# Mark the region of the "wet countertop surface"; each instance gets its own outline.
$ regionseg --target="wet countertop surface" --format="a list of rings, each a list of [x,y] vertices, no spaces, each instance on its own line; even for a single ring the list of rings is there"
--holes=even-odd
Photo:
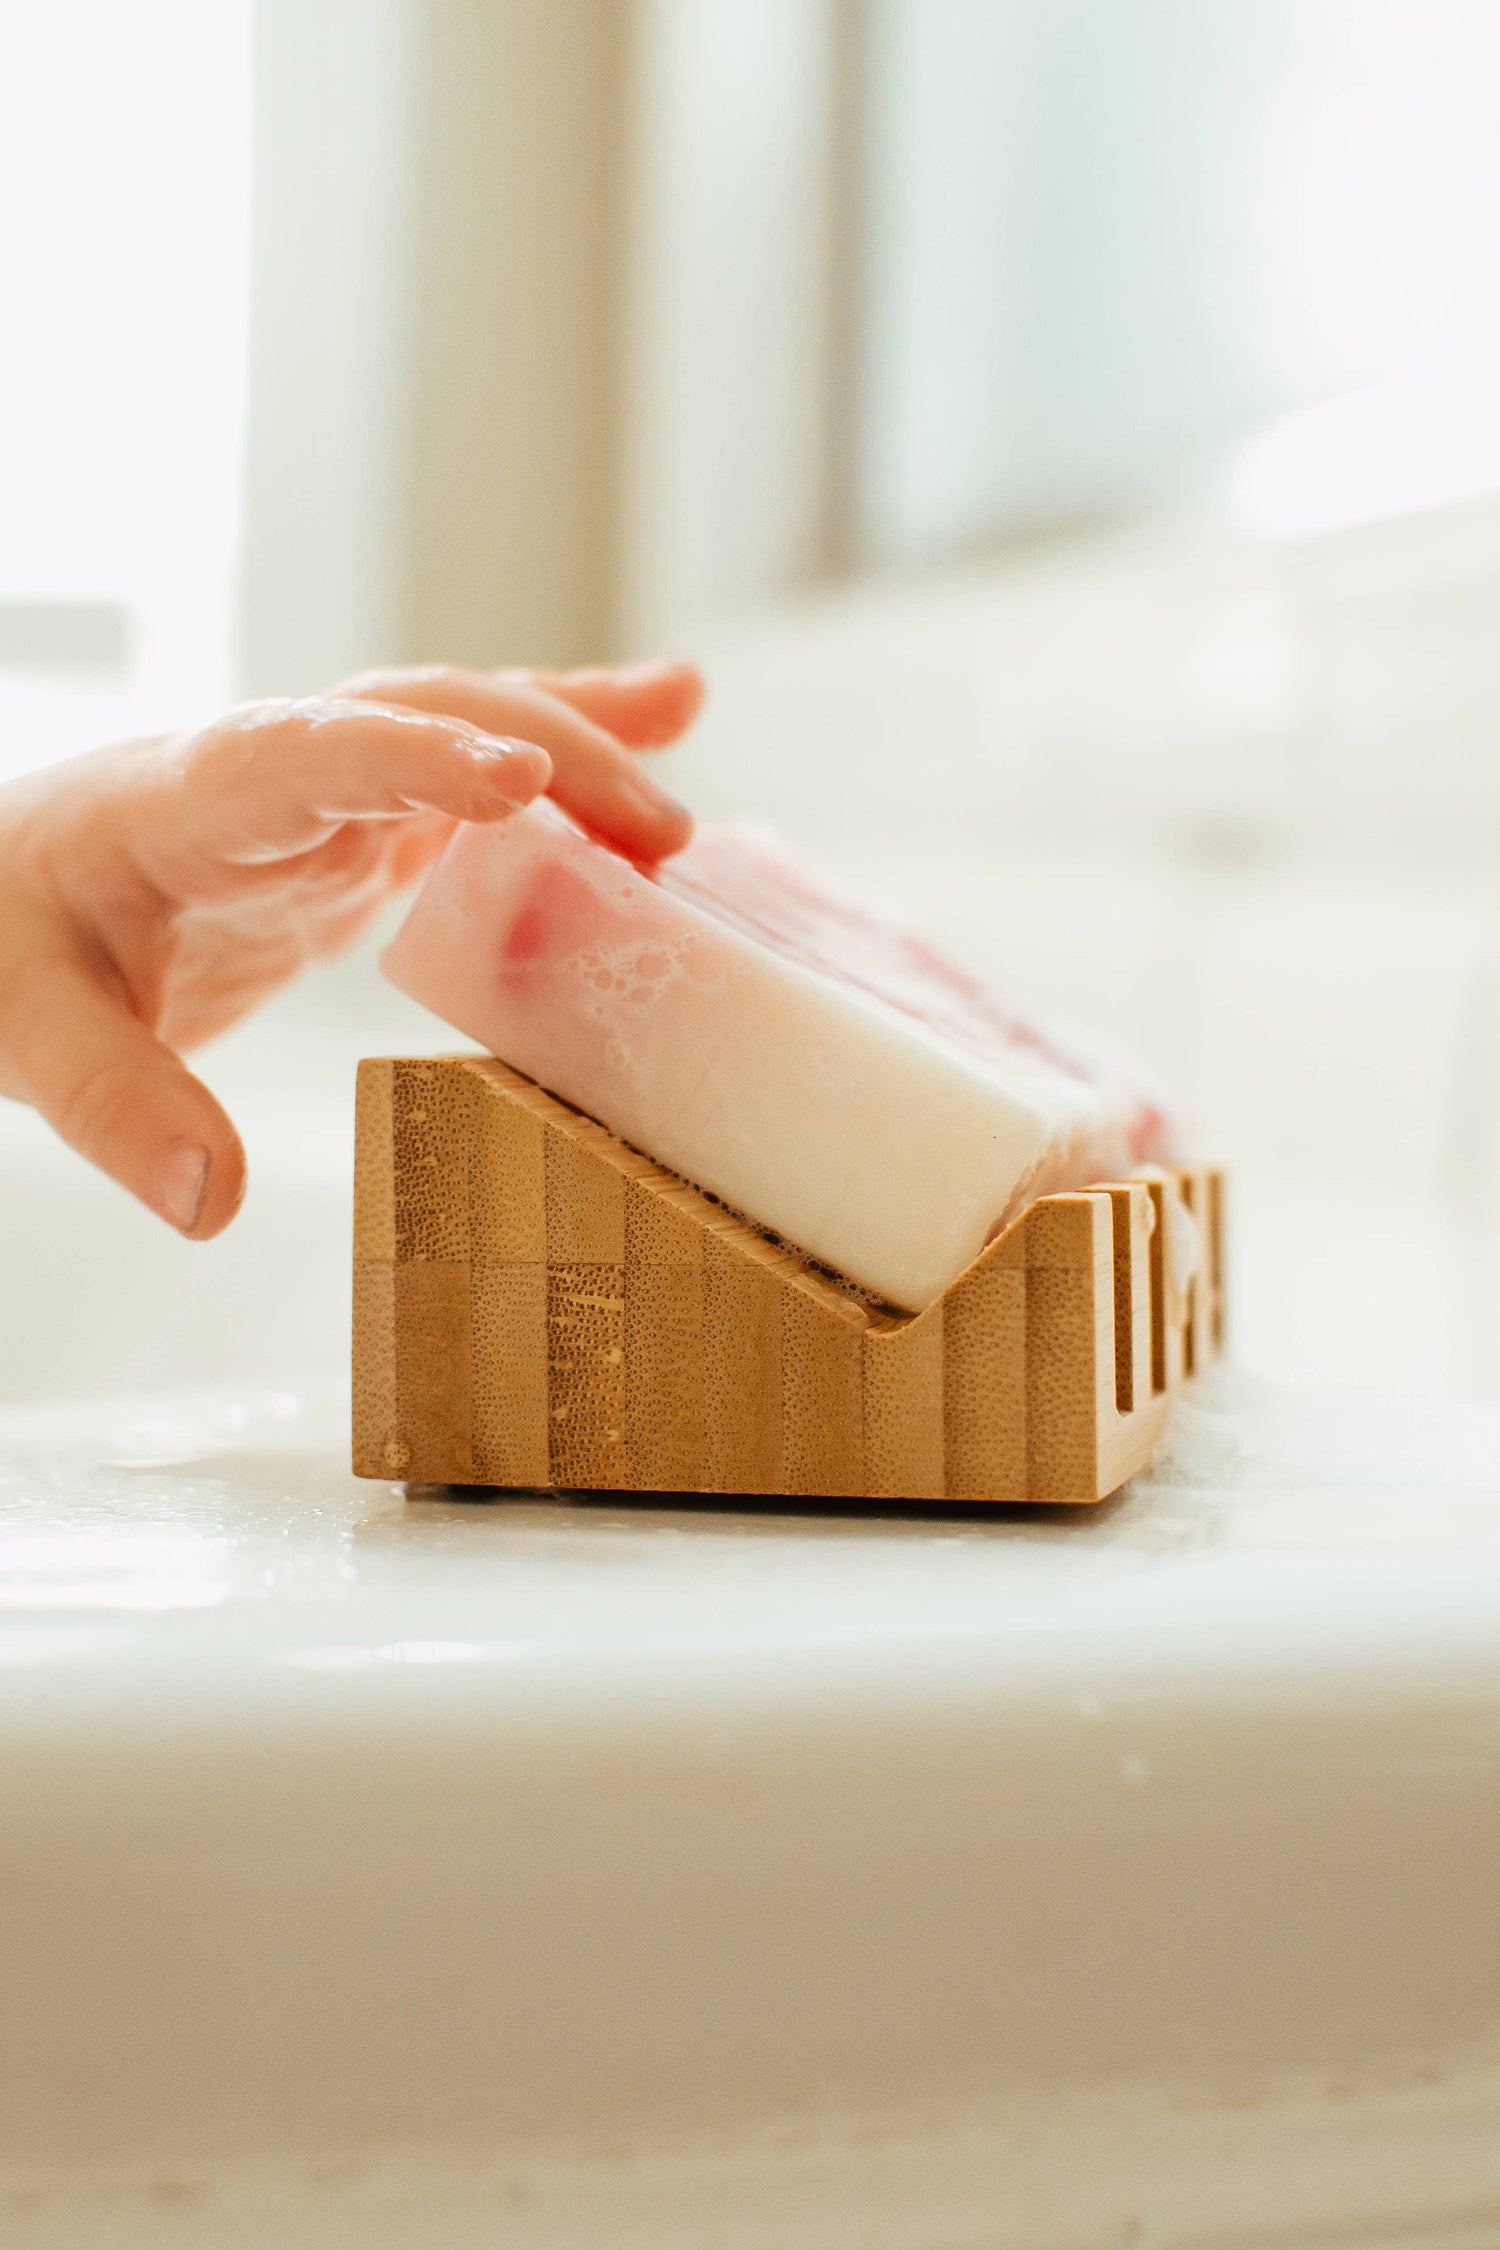
[[[817,2149],[831,2234],[789,2216],[781,2240],[879,2239],[861,2197],[900,2206],[902,2185],[835,2157],[880,2125],[889,2162],[932,2184],[1008,2167],[1089,2088],[1102,2089],[1047,2178],[1071,2175],[1114,2100],[1140,2109],[1120,2149],[1236,2119],[1246,2166],[1282,2149],[1235,2206],[1277,2217],[1286,2138],[1337,2110],[1342,2156],[1309,2158],[1308,2228],[1346,2161],[1369,2185],[1420,2113],[1444,2196],[1500,2199],[1494,2134],[1463,2123],[1486,2112],[1500,1995],[1500,1410],[1303,1404],[1227,1373],[1182,1412],[1156,1471],[1101,1511],[886,1513],[753,1502],[408,1494],[347,1474],[344,1392],[334,1381],[5,1409],[0,1426],[0,1820],[6,1941],[0,1975],[0,2176],[21,2241],[156,2241],[165,2178],[181,2239],[315,2241],[462,2240],[478,2167],[531,2167],[517,2241],[595,2240],[577,2185],[602,2164],[650,2241],[735,2240],[753,2156],[756,2200]],[[1080,2226],[1127,2215],[1126,2163],[1095,2152]],[[721,2167],[664,2202],[662,2149]],[[1206,2228],[1231,2175],[1223,2147],[1194,2190]],[[419,2174],[418,2205],[448,2232],[399,2231]]]
[[[858,1504],[422,1489],[355,1479],[347,1469],[347,1391],[334,1379],[0,1409],[0,1627],[15,1716],[35,1681],[56,1713],[107,1675],[112,1695],[193,1662],[243,1696],[286,1694],[287,1682],[461,1667],[504,1705],[507,1679],[544,1676],[577,1689],[602,1667],[623,1687],[664,1661],[750,1675],[794,1652],[825,1665],[877,1653],[881,1672],[966,1656],[1087,1672],[1090,1635],[1104,1665],[1142,1657],[1136,1637],[1151,1624],[1183,1658],[1212,1620],[1236,1617],[1237,1653],[1317,1665],[1410,1653],[1398,1617],[1420,1632],[1434,1604],[1456,1632],[1487,1619],[1500,1547],[1500,1408],[1316,1403],[1225,1373],[1181,1412],[1155,1469],[1101,1509],[871,1508]],[[1299,1631],[1300,1605],[1332,1575],[1345,1593],[1310,1643]]]

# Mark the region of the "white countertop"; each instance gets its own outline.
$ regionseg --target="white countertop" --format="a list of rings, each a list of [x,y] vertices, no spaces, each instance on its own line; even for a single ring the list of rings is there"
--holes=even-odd
[[[1096,1514],[912,1513],[406,1497],[348,1476],[337,1382],[4,1410],[0,1548],[0,2239],[21,2245],[310,2244],[1001,2245],[1328,2241],[1494,2243],[1500,2198],[1500,1409],[1303,1407],[1231,1375],[1184,1412],[1160,1470]]]

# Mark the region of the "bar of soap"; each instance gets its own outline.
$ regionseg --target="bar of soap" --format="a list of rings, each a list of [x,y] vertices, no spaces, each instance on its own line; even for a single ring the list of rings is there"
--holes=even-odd
[[[870,911],[758,828],[704,828],[678,857],[647,873],[587,837],[545,802],[500,825],[460,829],[382,960],[389,980],[497,1056],[740,1213],[892,1306],[916,1312],[936,1298],[1007,1221],[1038,1195],[1114,1176],[1165,1152],[1164,1123],[1148,1093],[1119,1062],[1025,1025],[964,971]]]

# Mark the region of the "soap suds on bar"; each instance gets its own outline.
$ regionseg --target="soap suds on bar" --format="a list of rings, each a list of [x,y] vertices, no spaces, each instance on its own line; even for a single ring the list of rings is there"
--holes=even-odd
[[[383,959],[395,985],[504,1060],[650,1155],[881,1300],[914,1311],[935,1299],[1005,1222],[1038,1195],[1118,1175],[1166,1154],[1165,1124],[1149,1092],[1118,1059],[1018,1019],[975,979],[838,888],[760,829],[704,827],[680,856],[648,874],[590,839],[545,803],[501,825],[460,829]]]

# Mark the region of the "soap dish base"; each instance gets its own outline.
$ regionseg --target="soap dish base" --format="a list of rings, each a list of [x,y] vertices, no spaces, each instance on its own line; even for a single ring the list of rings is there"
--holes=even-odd
[[[897,1502],[1097,1503],[1147,1464],[1172,1398],[1222,1350],[1222,1179],[1214,1170],[1171,1166],[1035,1202],[922,1314],[878,1309],[503,1064],[483,1057],[372,1058],[359,1066],[356,1130],[353,1459],[355,1474],[416,1484],[781,1496]],[[1170,1202],[1194,1218],[1203,1248],[1197,1274],[1177,1288],[1166,1251]]]

